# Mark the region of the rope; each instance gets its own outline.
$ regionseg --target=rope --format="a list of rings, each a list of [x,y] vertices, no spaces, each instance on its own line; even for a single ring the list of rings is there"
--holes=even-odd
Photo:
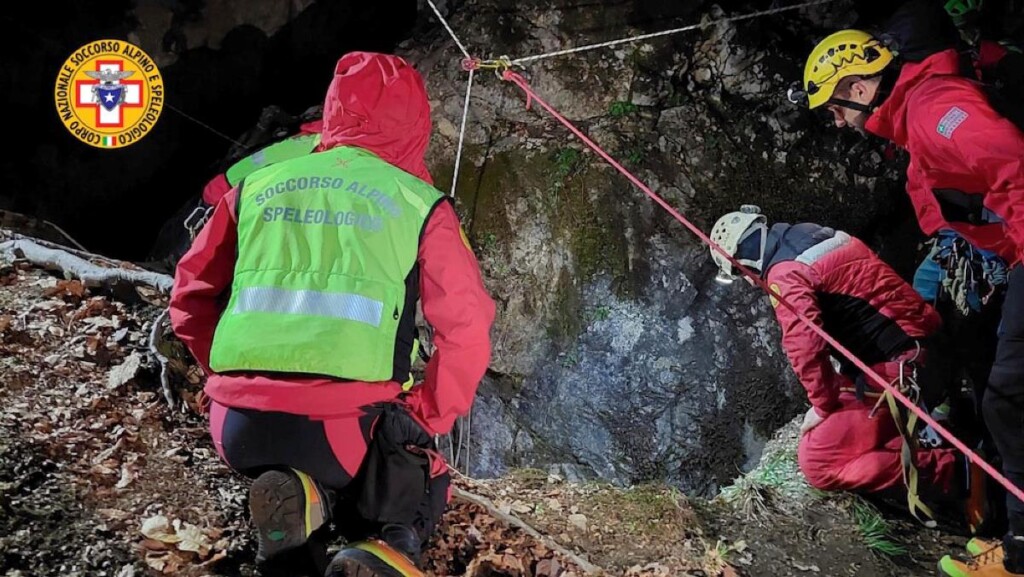
[[[519,65],[544,59],[630,43],[692,30],[707,28],[720,24],[740,21],[759,17],[772,15],[784,12],[832,2],[836,0],[815,0],[796,5],[770,9],[739,16],[725,18],[663,31],[635,36],[573,48],[560,50],[511,60],[512,64]]]
[[[507,69],[501,76],[523,90],[527,98],[527,109],[535,101],[596,153],[713,250],[725,257],[738,270],[768,294],[774,297],[803,323],[861,370],[870,378],[931,427],[1017,498],[1024,500],[1024,492],[1001,474],[923,410],[879,375],[874,370],[801,312],[777,291],[770,288],[767,283],[744,266],[706,234],[688,220],[667,202],[631,173],[588,137],[578,128],[537,95],[522,76]]]
[[[443,26],[457,45],[467,60],[472,58],[466,48],[456,35],[432,0],[426,0]]]
[[[191,116],[177,108],[167,103],[166,107],[206,129],[218,136],[240,147],[245,148],[245,145],[238,141],[217,130],[205,123]]]
[[[470,98],[473,85],[474,69],[470,69],[469,72],[460,129],[451,188],[450,196],[454,197],[458,180],[465,133],[470,102]]]

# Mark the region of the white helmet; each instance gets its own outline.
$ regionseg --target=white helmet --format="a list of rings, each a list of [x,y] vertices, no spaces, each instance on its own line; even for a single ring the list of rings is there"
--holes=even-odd
[[[761,270],[767,233],[767,219],[756,205],[742,205],[739,211],[729,213],[720,218],[713,227],[710,236],[711,240],[722,247],[731,256],[735,256],[740,244],[751,235],[761,233],[761,252],[757,260],[739,259],[738,263]],[[723,284],[729,284],[737,278],[732,269],[732,263],[715,250],[711,249],[712,259],[719,268],[719,272],[715,280]]]

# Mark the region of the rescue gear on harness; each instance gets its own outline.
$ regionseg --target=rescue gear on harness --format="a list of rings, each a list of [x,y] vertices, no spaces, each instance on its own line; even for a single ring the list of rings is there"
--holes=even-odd
[[[213,211],[214,206],[206,206],[200,205],[195,208],[185,220],[183,225],[189,235],[190,242],[194,241],[199,232],[205,225],[209,219]]]
[[[750,237],[756,234],[760,235],[760,250],[757,258],[736,258],[740,264],[761,270],[763,263],[764,248],[768,231],[767,224],[767,219],[756,205],[742,205],[739,211],[729,213],[720,218],[713,227],[710,236],[713,241],[719,245],[731,256],[736,257],[740,244]],[[738,274],[734,274],[731,262],[716,251],[711,249],[712,259],[719,268],[719,272],[715,279],[719,284],[730,284],[738,278]]]
[[[960,312],[965,315],[980,311],[999,291],[1004,290],[1007,284],[1008,267],[1002,258],[991,252],[978,249],[972,245],[964,238],[949,231],[944,231],[931,241],[932,247],[928,257],[941,268],[941,290],[947,294]]]
[[[870,34],[860,30],[847,29],[834,33],[823,40],[813,49],[805,65],[803,80],[803,91],[807,97],[807,105],[811,110],[828,103],[832,103],[863,112],[870,112],[869,106],[833,98],[836,87],[841,80],[850,76],[872,77],[881,73],[893,60],[893,52]],[[797,96],[790,91],[791,98]]]
[[[921,428],[917,435],[918,443],[920,447],[933,449],[944,446],[944,440],[931,425],[927,425]],[[931,411],[930,415],[939,423],[944,423],[949,420],[950,406],[947,402],[944,402]]]
[[[285,552],[303,546],[312,533],[328,522],[334,496],[306,474],[297,470],[291,469],[286,471],[274,469],[259,476],[249,489],[249,505],[252,519],[258,533],[257,563],[263,563]]]
[[[888,404],[890,414],[902,439],[901,462],[904,483],[907,489],[907,503],[909,511],[913,517],[929,528],[937,526],[934,513],[920,498],[918,489],[919,473],[913,458],[919,447],[916,431],[919,418],[916,413],[904,408],[889,391],[884,391],[869,416],[873,418],[883,402]],[[907,399],[916,404],[921,404],[921,391],[917,381],[918,368],[916,363],[921,353],[920,343],[915,341],[916,350],[908,359],[906,354],[899,361],[899,376],[890,384],[896,389],[900,391]],[[858,382],[858,396],[862,396],[861,386]]]

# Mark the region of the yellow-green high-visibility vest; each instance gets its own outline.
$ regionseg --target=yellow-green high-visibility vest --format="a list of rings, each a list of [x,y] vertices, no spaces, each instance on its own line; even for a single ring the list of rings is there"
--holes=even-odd
[[[225,173],[225,178],[233,188],[246,177],[256,171],[264,167],[312,153],[320,142],[321,136],[318,132],[313,134],[302,134],[290,137],[265,147],[251,154],[232,165]]]
[[[418,255],[421,233],[430,214],[446,197],[430,185],[357,147],[341,147],[271,165],[254,173],[241,183],[238,199],[238,253],[229,303],[217,326],[210,361],[213,371],[279,372],[314,374],[359,381],[407,381],[415,330],[415,305],[418,298]]]

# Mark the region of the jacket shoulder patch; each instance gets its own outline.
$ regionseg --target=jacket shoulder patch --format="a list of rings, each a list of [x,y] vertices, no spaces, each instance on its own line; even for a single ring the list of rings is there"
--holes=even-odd
[[[936,130],[940,135],[950,140],[954,132],[968,117],[968,113],[957,106],[952,106],[939,121],[937,125]]]

